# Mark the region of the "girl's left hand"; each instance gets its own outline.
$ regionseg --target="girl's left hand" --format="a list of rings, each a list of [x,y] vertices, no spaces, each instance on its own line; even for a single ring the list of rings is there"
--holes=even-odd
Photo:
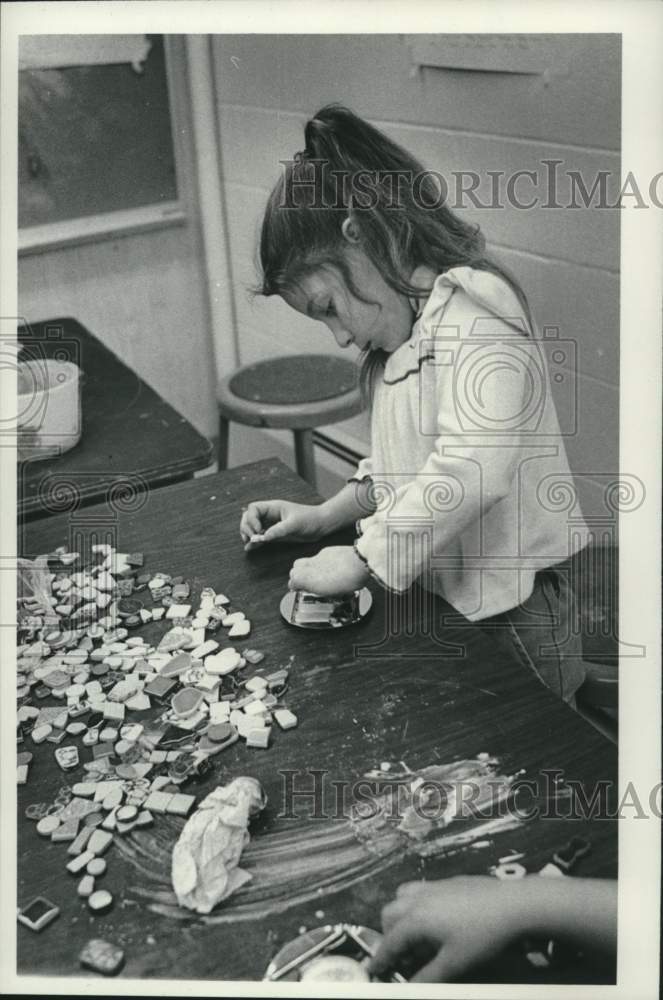
[[[364,586],[370,576],[366,566],[356,553],[352,546],[331,546],[321,550],[317,555],[311,558],[303,558],[295,561],[290,572],[289,583],[289,590],[304,590],[322,596],[342,594],[357,590]]]

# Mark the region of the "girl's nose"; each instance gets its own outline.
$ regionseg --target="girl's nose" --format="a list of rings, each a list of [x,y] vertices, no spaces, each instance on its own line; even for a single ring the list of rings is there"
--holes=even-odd
[[[334,328],[332,331],[334,337],[339,347],[344,348],[348,347],[352,342],[352,335],[342,328]]]

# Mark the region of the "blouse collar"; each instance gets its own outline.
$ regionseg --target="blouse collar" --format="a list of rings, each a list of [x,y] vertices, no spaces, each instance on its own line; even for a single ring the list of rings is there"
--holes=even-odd
[[[518,334],[527,336],[532,332],[522,307],[514,291],[506,281],[495,273],[466,266],[453,267],[439,275],[424,265],[415,269],[411,277],[412,284],[422,289],[421,295],[408,297],[416,316],[410,338],[389,355],[384,370],[384,381],[389,384],[403,380],[408,375],[419,370],[422,362],[434,356],[430,341],[435,335],[435,330],[440,324],[448,303],[455,290],[462,289],[478,306],[512,326]]]

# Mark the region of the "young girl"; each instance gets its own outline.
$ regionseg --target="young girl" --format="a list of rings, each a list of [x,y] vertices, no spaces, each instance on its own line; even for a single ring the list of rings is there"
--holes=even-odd
[[[576,515],[572,527],[555,499],[555,489],[572,481],[548,380],[545,357],[536,339],[527,300],[515,280],[486,254],[481,233],[448,210],[436,176],[378,130],[343,107],[327,106],[305,125],[305,148],[286,169],[270,196],[263,222],[260,247],[264,295],[280,295],[293,309],[325,324],[341,347],[356,346],[365,354],[360,381],[371,406],[371,454],[343,490],[318,507],[278,501],[254,501],[245,512],[239,528],[247,549],[279,539],[310,541],[356,521],[358,538],[353,546],[329,546],[312,558],[295,560],[288,585],[324,595],[353,591],[373,577],[386,589],[400,594],[416,582],[444,598],[462,617],[494,630],[495,642],[507,642],[512,653],[571,705],[584,676],[573,595],[565,574],[554,568],[586,543],[586,528]]]

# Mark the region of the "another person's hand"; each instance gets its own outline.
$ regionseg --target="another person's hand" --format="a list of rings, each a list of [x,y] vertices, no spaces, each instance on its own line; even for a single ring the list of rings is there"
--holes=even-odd
[[[384,975],[400,965],[418,969],[411,982],[442,982],[456,978],[474,966],[494,956],[528,929],[529,893],[522,893],[523,886],[498,880],[489,876],[450,877],[436,882],[408,882],[398,887],[396,899],[382,909],[382,919],[385,935],[371,963],[370,970],[374,975]]]
[[[295,542],[302,542],[318,540],[326,533],[326,525],[320,506],[300,504],[284,500],[253,501],[244,511],[240,523],[240,534],[245,545],[246,552],[268,542],[284,539]]]
[[[369,576],[366,565],[359,557],[352,546],[330,546],[323,549],[314,557],[298,559],[294,563],[290,572],[289,590],[304,590],[322,596],[350,593],[364,586]]]

